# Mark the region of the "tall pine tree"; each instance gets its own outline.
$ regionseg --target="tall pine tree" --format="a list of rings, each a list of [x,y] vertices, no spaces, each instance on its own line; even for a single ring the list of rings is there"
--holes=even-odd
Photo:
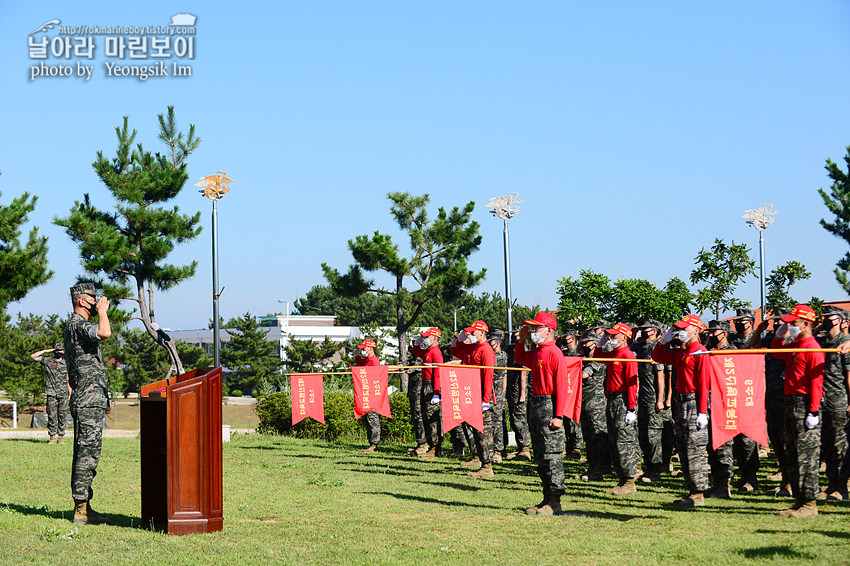
[[[280,358],[276,353],[275,344],[266,340],[266,334],[269,329],[261,326],[259,320],[250,313],[247,313],[235,321],[235,325],[226,329],[231,338],[223,344],[221,351],[221,363],[234,372],[230,385],[231,389],[238,388],[247,393],[253,390],[260,390],[278,381],[278,373],[282,363]]]
[[[834,222],[828,222],[824,219],[820,219],[821,226],[829,232],[850,244],[850,147],[848,145],[844,160],[847,172],[843,171],[836,163],[828,158],[825,167],[832,182],[829,195],[823,188],[817,190],[829,211],[835,215]],[[850,251],[837,262],[837,266],[834,272],[836,279],[846,293],[850,294]]]
[[[108,284],[104,285],[110,298],[136,302],[138,320],[142,321],[147,335],[166,350],[172,367],[181,374],[184,370],[176,345],[171,338],[159,330],[154,309],[154,291],[166,291],[195,274],[197,262],[179,266],[168,263],[167,258],[177,244],[193,239],[200,233],[200,211],[191,216],[180,214],[176,206],[169,208],[165,205],[179,194],[188,179],[185,158],[199,146],[200,139],[195,136],[195,126],[191,124],[186,137],[176,126],[173,107],[169,106],[166,115],[158,115],[160,129],[159,138],[168,148],[167,155],[146,151],[140,143],[133,145],[138,131],[129,129],[128,118],[124,116],[123,127],[116,127],[118,145],[115,158],[109,159],[99,152],[93,166],[98,176],[116,200],[115,212],[107,212],[94,208],[87,193],[82,202],[77,201],[66,218],[54,218],[54,223],[65,228],[66,232],[79,247],[84,271],[93,276],[106,278]]]

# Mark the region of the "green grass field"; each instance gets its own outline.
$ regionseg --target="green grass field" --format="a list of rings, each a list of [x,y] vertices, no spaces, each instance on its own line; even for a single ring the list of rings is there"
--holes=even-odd
[[[224,532],[175,538],[140,526],[139,443],[134,439],[105,439],[95,490],[94,508],[113,517],[115,526],[74,526],[68,519],[72,508],[69,490],[71,445],[53,446],[30,440],[0,440],[0,530],[3,534],[0,564],[366,564],[606,564],[622,566],[657,564],[850,564],[850,504],[842,502],[821,505],[818,519],[798,520],[776,516],[776,511],[791,502],[762,495],[739,496],[695,510],[677,510],[669,503],[683,492],[681,479],[673,478],[622,500],[603,494],[610,482],[586,483],[568,479],[564,507],[570,514],[559,517],[525,516],[520,508],[540,501],[539,481],[532,463],[514,462],[496,466],[497,476],[490,480],[472,480],[454,459],[418,460],[405,455],[403,446],[383,446],[377,454],[362,454],[360,444],[335,444],[260,435],[236,435],[224,447]],[[568,478],[581,471],[578,461],[568,461]],[[768,459],[764,461],[768,474],[776,469]]]

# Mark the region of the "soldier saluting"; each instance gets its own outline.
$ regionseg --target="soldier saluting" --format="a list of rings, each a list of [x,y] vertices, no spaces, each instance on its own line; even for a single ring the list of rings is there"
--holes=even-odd
[[[102,448],[102,425],[108,404],[108,379],[99,346],[100,342],[111,337],[111,328],[107,313],[109,302],[91,283],[80,283],[70,288],[73,312],[64,333],[64,345],[70,386],[72,390],[69,404],[74,423],[74,442],[71,485],[75,507],[73,522],[79,524],[95,524],[108,523],[107,518],[92,509],[90,503],[93,493],[91,485],[96,474]],[[98,322],[90,321],[91,316],[98,316]]]

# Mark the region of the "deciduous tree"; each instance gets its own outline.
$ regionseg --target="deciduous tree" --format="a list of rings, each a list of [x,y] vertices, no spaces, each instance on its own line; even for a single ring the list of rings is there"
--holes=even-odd
[[[711,311],[715,319],[719,319],[722,311],[751,305],[751,303],[735,298],[734,291],[747,275],[755,275],[755,261],[750,258],[748,245],[736,244],[732,241],[731,245],[725,244],[721,239],[715,238],[715,243],[709,250],[701,249],[695,259],[695,268],[691,273],[690,282],[695,285],[705,283],[704,287],[696,292],[694,303],[700,312]]]

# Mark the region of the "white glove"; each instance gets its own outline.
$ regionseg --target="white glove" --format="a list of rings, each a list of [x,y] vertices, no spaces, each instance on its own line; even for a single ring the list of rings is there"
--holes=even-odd
[[[629,411],[628,411],[625,417],[625,422],[627,425],[631,425],[637,421],[637,416],[635,412],[636,411],[631,410]]]
[[[813,413],[809,413],[805,420],[806,429],[810,430],[816,427],[819,423],[819,416]]]
[[[457,337],[453,337],[451,340],[450,344],[451,348],[455,348],[457,343]]]
[[[698,430],[703,430],[708,426],[709,420],[708,415],[704,413],[699,413],[696,421],[696,425]]]
[[[439,394],[434,394],[430,402],[431,405],[435,405],[439,404],[441,399]]]
[[[667,330],[661,337],[659,340],[659,344],[667,344],[671,342],[673,338],[674,332],[674,327],[670,326]]]
[[[483,402],[482,405],[482,411],[484,411],[489,410],[491,406],[490,403]]]
[[[600,349],[600,350],[604,349],[605,344],[608,342],[608,335],[607,333],[603,333],[603,335],[597,340],[596,344],[596,348]]]
[[[788,333],[789,326],[787,323],[783,323],[775,333],[775,337],[781,339]]]

